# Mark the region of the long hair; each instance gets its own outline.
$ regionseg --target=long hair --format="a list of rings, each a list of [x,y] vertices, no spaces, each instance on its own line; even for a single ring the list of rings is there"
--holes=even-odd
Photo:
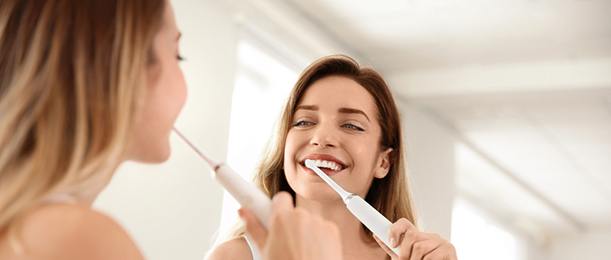
[[[284,161],[284,148],[296,108],[308,88],[316,81],[329,76],[342,76],[353,80],[369,92],[375,101],[378,112],[377,118],[381,128],[381,134],[380,145],[383,149],[392,148],[389,158],[390,166],[389,173],[382,179],[374,178],[365,199],[369,203],[392,222],[404,217],[415,224],[416,220],[413,204],[409,190],[409,184],[406,175],[400,116],[392,95],[387,85],[379,73],[370,68],[362,67],[352,58],[342,55],[333,55],[320,58],[311,64],[300,76],[291,92],[279,122],[275,140],[271,143],[267,154],[260,165],[255,176],[255,183],[270,197],[281,191],[289,192],[295,199],[295,191],[289,186],[283,169]],[[363,226],[364,230],[369,233],[365,226]],[[244,230],[237,230],[237,234]]]
[[[147,80],[147,70],[156,64],[153,48],[153,39],[161,26],[164,9],[166,4],[164,0],[1,0],[0,8],[0,231],[12,231],[18,218],[50,193],[59,192],[78,194],[101,188],[110,178],[114,169],[122,158],[135,114]]]

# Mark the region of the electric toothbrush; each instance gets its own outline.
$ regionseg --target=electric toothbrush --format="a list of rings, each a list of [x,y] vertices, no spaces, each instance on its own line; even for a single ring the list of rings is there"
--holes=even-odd
[[[392,246],[389,240],[389,234],[392,223],[362,198],[356,194],[350,193],[345,190],[335,182],[326,174],[316,166],[314,160],[309,160],[305,160],[305,166],[312,170],[328,184],[335,192],[339,194],[349,211],[374,234],[389,248],[396,254],[399,255],[399,248],[393,247]]]
[[[272,206],[271,199],[259,189],[251,183],[248,182],[228,166],[224,163],[219,163],[214,161],[206,156],[185,137],[181,132],[174,128],[174,132],[202,159],[205,161],[212,170],[214,179],[219,183],[239,202],[241,206],[247,208],[252,211],[262,224],[268,229],[269,225]]]

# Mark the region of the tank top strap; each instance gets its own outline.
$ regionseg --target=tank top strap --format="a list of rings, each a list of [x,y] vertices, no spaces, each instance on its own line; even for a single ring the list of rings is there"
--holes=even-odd
[[[64,204],[76,204],[78,201],[75,197],[67,193],[55,193],[44,197],[41,201],[44,204],[59,204],[57,203]]]
[[[255,260],[262,260],[262,258],[256,245],[252,239],[247,235],[244,235],[244,237],[250,249],[250,251],[252,255],[252,259]]]

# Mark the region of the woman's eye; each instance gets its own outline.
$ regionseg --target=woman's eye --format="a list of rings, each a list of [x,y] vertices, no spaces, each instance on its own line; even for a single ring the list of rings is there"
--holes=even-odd
[[[310,126],[314,125],[314,123],[309,121],[304,120],[300,120],[298,121],[294,123],[293,122],[293,127],[303,127]]]
[[[347,124],[342,125],[342,127],[352,130],[360,131],[364,131],[364,129],[356,125],[349,123],[345,123]]]

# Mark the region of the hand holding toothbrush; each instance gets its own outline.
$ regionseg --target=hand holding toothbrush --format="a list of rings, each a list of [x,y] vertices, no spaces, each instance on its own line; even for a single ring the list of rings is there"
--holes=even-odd
[[[446,240],[441,237],[437,234],[421,232],[408,220],[404,218],[402,218],[392,224],[390,231],[390,240],[393,247],[398,247],[399,254],[397,254],[391,250],[378,238],[374,234],[374,237],[378,243],[386,252],[394,260],[457,260],[456,252],[454,246]]]
[[[240,209],[239,213],[246,225],[247,231],[259,248],[265,260],[303,260],[307,259],[334,260],[342,260],[342,253],[339,232],[336,226],[330,222],[323,220],[321,217],[313,215],[306,211],[294,207],[291,195],[285,192],[281,192],[274,196],[272,203],[272,212],[269,230],[266,229],[251,211],[245,208]]]

